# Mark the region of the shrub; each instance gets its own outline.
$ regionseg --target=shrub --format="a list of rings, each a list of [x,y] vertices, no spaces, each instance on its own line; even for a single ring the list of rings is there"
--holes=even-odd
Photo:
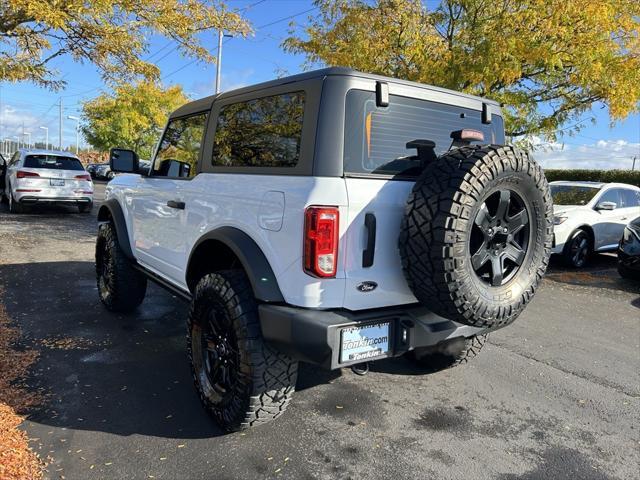
[[[607,170],[571,169],[546,169],[544,173],[549,182],[561,180],[568,181],[590,181],[612,183],[610,182],[624,183],[634,185],[640,187],[640,171],[622,170]]]

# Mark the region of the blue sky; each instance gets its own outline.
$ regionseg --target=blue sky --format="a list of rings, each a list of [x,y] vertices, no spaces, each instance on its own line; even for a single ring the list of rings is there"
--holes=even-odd
[[[315,14],[311,0],[236,0],[227,2],[231,8],[246,9],[244,14],[252,23],[256,35],[245,39],[239,38],[225,39],[222,62],[222,89],[227,90],[273,78],[282,72],[295,73],[301,71],[304,58],[283,52],[279,45],[287,35],[290,22],[294,21],[299,28],[303,27],[309,15]],[[58,144],[58,101],[62,97],[64,108],[63,143],[72,146],[75,142],[75,121],[66,119],[68,115],[79,116],[82,101],[92,98],[106,88],[92,64],[76,64],[68,58],[61,58],[55,65],[67,83],[67,89],[55,93],[27,84],[0,84],[2,130],[0,134],[2,138],[20,135],[24,121],[26,131],[31,132],[32,140],[44,141],[45,130],[38,127],[48,127],[50,142]],[[535,155],[546,167],[630,168],[632,155],[638,155],[637,167],[640,163],[640,115],[633,115],[611,128],[607,110],[600,105],[584,116],[585,120],[594,117],[596,124],[586,121],[582,130],[575,136],[566,135],[554,144],[538,141],[540,147]],[[163,38],[153,38],[147,58],[160,67],[164,85],[181,84],[188,95],[196,99],[213,93],[215,78],[215,65],[202,65],[182,57],[176,52],[174,44]],[[202,37],[215,52],[218,36],[213,32],[205,32]],[[433,9],[435,1],[430,0],[426,3]]]

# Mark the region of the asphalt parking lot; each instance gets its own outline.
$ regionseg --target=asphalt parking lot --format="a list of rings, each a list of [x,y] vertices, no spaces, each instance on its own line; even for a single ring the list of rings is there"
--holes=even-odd
[[[185,353],[185,304],[152,285],[143,304],[135,314],[117,316],[104,311],[97,297],[93,268],[96,205],[91,216],[62,208],[48,208],[17,216],[0,207],[0,286],[4,288],[4,303],[11,318],[22,328],[26,343],[42,351],[30,384],[49,393],[48,402],[24,423],[33,449],[43,457],[51,456],[47,478],[90,479],[306,478],[311,479],[371,478],[390,479],[638,479],[640,455],[640,285],[618,278],[613,255],[598,255],[587,271],[569,272],[554,262],[535,300],[515,324],[492,334],[483,352],[469,365],[426,376],[405,359],[378,362],[366,377],[355,376],[351,371],[329,372],[303,365],[294,401],[284,418],[245,433],[223,434],[201,408],[192,384]],[[105,186],[98,184],[95,191],[101,196]]]

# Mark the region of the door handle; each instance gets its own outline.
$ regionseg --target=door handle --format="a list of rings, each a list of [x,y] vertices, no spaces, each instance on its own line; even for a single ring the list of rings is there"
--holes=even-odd
[[[372,213],[366,213],[364,223],[367,230],[367,244],[362,256],[362,264],[363,268],[367,268],[372,266],[374,261],[374,257],[376,236],[376,216]]]
[[[167,202],[167,206],[171,208],[173,208],[183,210],[185,209],[185,202],[181,201],[171,200]]]

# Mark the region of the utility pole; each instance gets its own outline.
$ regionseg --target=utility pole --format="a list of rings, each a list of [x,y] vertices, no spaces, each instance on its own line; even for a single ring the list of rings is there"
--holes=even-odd
[[[78,155],[79,147],[79,117],[73,116],[69,116],[66,118],[77,121],[76,122],[76,147],[75,151],[76,155]]]
[[[218,51],[217,56],[216,75],[215,92],[217,95],[220,91],[220,83],[221,69],[222,55],[222,51],[223,31],[219,29],[218,34]]]
[[[62,151],[63,147],[63,101],[62,97],[60,97],[59,106],[59,150]]]
[[[46,131],[45,144],[45,149],[49,150],[49,134],[48,132],[49,128],[44,126],[40,126],[39,128],[44,130]]]
[[[228,34],[224,34],[223,30],[218,30],[218,47],[216,71],[215,93],[217,94],[220,92],[221,76],[222,52],[223,38],[226,37],[230,38],[233,36]]]
[[[632,171],[636,170],[635,169],[635,167],[637,156],[634,156],[633,158]]]
[[[22,131],[21,140],[23,147],[24,145],[25,129],[24,124],[24,120],[22,123]]]

